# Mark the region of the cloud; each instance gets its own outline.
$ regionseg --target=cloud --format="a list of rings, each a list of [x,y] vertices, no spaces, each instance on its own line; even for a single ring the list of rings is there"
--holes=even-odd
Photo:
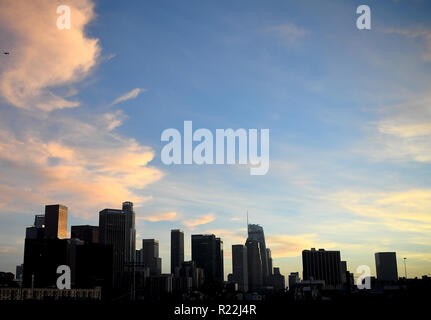
[[[279,38],[283,43],[287,44],[291,44],[298,40],[298,39],[302,38],[310,33],[309,31],[290,22],[286,22],[286,23],[279,25],[266,28],[266,32],[267,31]]]
[[[201,225],[209,223],[215,220],[215,217],[213,213],[209,213],[201,216],[198,218],[190,220],[183,221],[183,224],[188,227],[191,228],[193,228],[199,225]]]
[[[370,136],[366,141],[366,146],[362,147],[361,151],[366,155],[377,160],[416,161],[414,162],[431,163],[431,96],[429,97],[415,98],[400,104],[382,109],[382,115],[381,119],[371,124],[371,131]]]
[[[17,252],[18,251],[16,247],[10,246],[0,246],[0,254],[12,254]]]
[[[55,109],[72,108],[80,105],[79,101],[69,99],[55,92],[57,87],[70,85],[80,80],[88,74],[96,64],[101,50],[97,39],[88,38],[84,30],[87,24],[94,19],[93,2],[89,0],[60,1],[44,0],[23,1],[5,0],[0,2],[0,38],[4,39],[2,45],[11,52],[7,59],[3,59],[0,69],[0,92],[7,102],[17,107],[26,109],[50,111]],[[56,25],[57,15],[56,10],[57,6],[66,4],[71,7],[71,29],[59,30]]]
[[[425,43],[426,47],[426,52],[424,52],[422,56],[423,60],[427,61],[431,61],[431,31],[428,29],[424,27],[415,27],[413,28],[388,28],[384,30],[385,33],[390,34],[396,34],[404,36],[410,38],[418,38],[422,39]]]
[[[431,231],[431,189],[413,189],[404,191],[388,192],[361,192],[345,191],[333,194],[327,197],[338,205],[357,215],[366,217],[375,223],[382,224],[393,230],[404,232],[410,232],[420,234],[429,234]]]
[[[138,207],[149,198],[141,193],[147,185],[160,179],[163,175],[161,171],[147,164],[154,158],[154,151],[150,148],[139,144],[136,140],[115,134],[109,128],[96,123],[92,124],[72,118],[50,116],[40,119],[34,118],[24,119],[16,118],[15,127],[10,130],[0,129],[0,165],[2,172],[0,179],[0,201],[3,205],[2,211],[7,212],[21,210],[30,206],[39,207],[44,204],[60,202],[70,207],[74,214],[85,218],[96,216],[100,210],[106,207],[119,207],[124,200],[133,201]],[[0,122],[2,129],[7,127],[5,120]],[[19,125],[25,122],[28,127]]]
[[[176,219],[177,217],[177,213],[175,212],[167,212],[165,213],[160,213],[149,215],[143,216],[145,217],[141,217],[137,220],[146,220],[151,222],[168,221],[172,221]]]
[[[113,101],[110,105],[111,106],[115,105],[117,104],[128,100],[137,98],[140,93],[146,91],[146,89],[140,88],[135,88],[129,92],[119,97]]]

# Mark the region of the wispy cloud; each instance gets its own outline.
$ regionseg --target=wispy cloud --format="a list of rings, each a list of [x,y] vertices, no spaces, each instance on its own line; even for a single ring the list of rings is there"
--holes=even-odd
[[[209,223],[215,220],[215,216],[213,213],[209,213],[201,216],[195,219],[187,220],[183,221],[183,224],[188,227],[191,228],[193,228],[199,225],[201,225]]]
[[[166,212],[164,213],[157,213],[149,215],[147,215],[137,218],[139,220],[146,220],[151,222],[168,221],[172,221],[177,219],[177,213],[175,212]]]
[[[426,52],[424,52],[422,57],[426,61],[431,61],[431,32],[428,28],[422,27],[413,27],[411,28],[387,28],[383,31],[388,34],[396,34],[404,36],[410,38],[418,38],[422,39],[425,43],[426,47]]]
[[[381,119],[375,122],[371,123],[371,131],[361,150],[363,154],[378,160],[412,161],[426,163],[431,163],[431,97],[424,97],[411,99],[403,103],[383,109]]]
[[[146,89],[142,88],[136,88],[132,90],[114,100],[110,105],[111,106],[115,105],[117,104],[128,100],[137,98],[141,92],[143,92],[147,91]]]
[[[72,108],[80,105],[79,101],[73,100],[54,92],[54,88],[65,85],[69,85],[82,79],[95,66],[101,50],[97,39],[89,38],[84,31],[86,25],[94,19],[93,2],[89,0],[78,0],[68,3],[73,13],[73,24],[71,30],[59,30],[55,25],[56,13],[55,8],[63,2],[59,1],[36,0],[27,2],[8,0],[0,1],[0,26],[2,42],[2,46],[7,48],[11,53],[7,58],[3,60],[0,69],[0,91],[3,97],[11,104],[20,108],[50,111],[55,109]]]
[[[280,39],[283,43],[287,44],[291,44],[295,42],[299,39],[302,38],[310,33],[311,32],[307,30],[290,22],[286,22],[286,23],[279,25],[273,26],[266,28],[266,31]]]
[[[410,190],[387,192],[364,192],[344,191],[328,196],[329,200],[359,216],[365,217],[376,224],[382,224],[392,230],[404,232],[411,232],[419,234],[428,234],[431,230],[431,189],[411,189]]]

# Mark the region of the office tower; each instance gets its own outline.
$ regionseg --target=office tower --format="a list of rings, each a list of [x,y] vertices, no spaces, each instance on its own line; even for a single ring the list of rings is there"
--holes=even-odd
[[[58,275],[57,270],[58,266],[63,265],[70,265],[70,240],[66,239],[25,239],[24,257],[23,280],[23,287],[31,288],[33,284],[35,288],[56,287],[56,283]]]
[[[125,225],[126,227],[126,249],[125,253],[126,253],[125,261],[129,264],[135,263],[136,243],[136,239],[135,218],[135,213],[133,207],[133,202],[124,202],[122,205],[122,209],[126,217]]]
[[[26,234],[25,238],[28,239],[43,239],[45,236],[45,216],[43,215],[35,215],[35,218],[33,226],[29,227],[26,228]]]
[[[71,229],[71,238],[74,238],[79,239],[85,242],[86,243],[98,243],[99,241],[99,227],[97,226],[84,225],[80,225],[78,226],[72,226]]]
[[[224,280],[224,257],[223,242],[220,238],[216,238],[216,257],[215,255],[216,263],[216,268],[215,279],[218,281],[223,282]]]
[[[303,274],[304,280],[321,280],[325,281],[325,287],[335,289],[340,287],[341,283],[341,274],[340,270],[341,268],[340,251],[326,251],[323,249],[316,250],[314,247],[310,250],[305,250],[302,252]]]
[[[270,277],[273,273],[273,263],[272,256],[270,248],[267,248],[266,250],[267,254],[268,264],[268,269],[269,275]]]
[[[267,253],[265,240],[263,228],[259,225],[255,224],[248,224],[248,239],[255,240],[257,240],[260,244],[260,251],[262,266],[263,279],[265,280],[269,275],[269,270]]]
[[[191,239],[192,259],[196,264],[197,268],[202,268],[204,271],[205,281],[213,281],[218,279],[216,277],[218,273],[217,271],[216,252],[216,240],[215,235],[192,235]]]
[[[340,264],[340,268],[341,284],[345,285],[347,283],[348,279],[348,273],[349,273],[347,269],[347,262],[345,261],[341,261]]]
[[[75,283],[77,288],[89,288],[102,287],[102,294],[104,294],[112,288],[113,273],[112,269],[113,265],[113,259],[112,246],[89,242],[76,247],[76,260]]]
[[[68,241],[70,242],[69,249],[69,266],[71,270],[71,283],[73,287],[75,284],[75,277],[77,264],[76,262],[77,248],[85,244],[85,242],[81,240],[76,238],[73,238]]]
[[[248,275],[247,252],[247,247],[244,245],[232,245],[232,281],[238,284],[238,289],[243,292],[248,292]]]
[[[279,268],[275,266],[273,274],[269,276],[268,281],[268,285],[272,286],[274,288],[274,292],[278,292],[285,291],[285,279],[284,275],[281,274]]]
[[[195,261],[187,261],[182,263],[180,267],[176,267],[174,275],[175,275],[174,279],[175,287],[176,291],[186,292],[192,289],[199,289],[203,285],[204,281],[204,273],[203,269],[196,267]]]
[[[379,252],[375,253],[375,257],[376,269],[377,280],[384,281],[398,281],[398,276],[396,256],[396,252]]]
[[[300,281],[299,272],[291,272],[288,278],[289,291],[294,289],[296,285],[296,284],[300,283]]]
[[[45,226],[45,215],[35,215],[34,227],[39,228],[44,228]]]
[[[161,258],[159,258],[159,244],[158,240],[154,239],[143,239],[142,242],[142,256],[143,266],[146,267],[150,268],[150,274],[153,275],[160,275],[161,273]]]
[[[171,273],[174,274],[175,272],[175,268],[180,267],[184,261],[184,235],[183,231],[178,229],[173,229],[175,230],[171,230]]]
[[[58,204],[55,205],[49,205],[45,206],[45,238],[50,239],[63,239],[67,238],[67,219],[68,207]]]
[[[99,212],[99,243],[112,246],[113,260],[113,284],[116,289],[121,285],[121,278],[127,266],[134,262],[136,248],[135,250],[136,233],[134,228],[135,224],[135,216],[133,212],[133,204],[126,202],[122,204],[125,210],[111,209],[105,209]]]
[[[245,246],[247,247],[247,254],[248,276],[248,285],[249,291],[257,291],[261,289],[263,285],[263,270],[262,265],[261,254],[260,241],[252,239],[247,239]]]

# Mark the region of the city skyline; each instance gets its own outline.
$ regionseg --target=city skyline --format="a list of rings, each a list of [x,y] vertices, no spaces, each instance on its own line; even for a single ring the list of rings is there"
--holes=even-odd
[[[133,203],[125,201],[122,210],[105,208],[99,212],[99,222],[98,226],[84,225],[71,225],[67,237],[59,236],[53,237],[46,230],[52,230],[53,225],[60,228],[68,225],[67,215],[68,207],[61,204],[45,205],[45,214],[52,215],[53,209],[58,208],[66,212],[65,221],[53,219],[46,221],[45,215],[34,215],[34,225],[26,228],[25,239],[49,239],[78,240],[84,243],[113,245],[114,256],[116,251],[121,250],[122,262],[113,262],[113,272],[125,272],[130,265],[137,264],[149,269],[149,275],[155,276],[169,273],[175,275],[177,271],[172,271],[172,255],[175,251],[182,255],[180,266],[184,263],[194,263],[205,271],[209,268],[208,263],[212,264],[209,279],[218,279],[217,281],[229,281],[229,275],[235,281],[241,280],[238,284],[239,288],[258,288],[270,284],[270,278],[275,270],[282,275],[279,268],[267,254],[271,252],[270,248],[261,249],[261,244],[265,245],[265,239],[263,227],[259,224],[250,224],[248,218],[248,212],[246,217],[248,234],[243,243],[232,244],[231,256],[223,254],[223,239],[213,234],[190,234],[190,242],[191,252],[195,241],[202,241],[208,245],[207,241],[213,241],[212,258],[206,253],[202,257],[185,256],[184,233],[181,229],[170,229],[171,239],[169,250],[171,259],[163,263],[170,266],[168,272],[164,272],[162,265],[163,259],[159,257],[159,239],[136,238],[134,243],[127,244],[122,238],[121,233],[128,234],[127,227],[134,219],[129,220],[128,215],[133,214]],[[355,280],[355,271],[349,267],[349,261],[341,260],[341,251],[328,251],[319,247],[318,251],[314,248],[302,248],[301,268],[297,270],[289,270],[289,274],[299,273],[305,281],[310,279],[309,269],[309,255],[313,253],[329,255],[337,257],[339,266],[332,271],[340,278],[335,281],[332,277],[329,283],[334,287],[334,283],[343,284],[343,273],[348,271]],[[398,277],[397,264],[396,252],[375,252],[375,265],[364,265],[374,271],[369,275],[383,281],[397,281]],[[128,247],[135,253],[134,258],[127,258],[126,252]],[[270,261],[271,270],[266,268],[268,274],[265,275],[264,260]],[[238,271],[245,267],[247,271],[242,275],[235,274],[235,263]],[[385,257],[385,265],[390,265],[389,269],[383,269],[380,256]],[[231,265],[230,271],[225,271],[225,258],[227,258]],[[175,243],[179,241],[178,237],[172,238],[172,234],[181,234],[181,246]],[[328,280],[312,275],[311,279]],[[243,255],[244,261],[238,261],[238,255]],[[110,223],[110,232],[103,226]],[[406,276],[407,272],[404,256],[403,260]],[[135,244],[141,242],[142,246],[138,249]],[[256,281],[256,277],[260,278],[257,285],[252,283]],[[234,262],[235,249],[237,255],[236,262]],[[22,268],[21,263],[14,268]],[[201,251],[198,244],[196,252]],[[216,263],[220,258],[221,265]],[[217,252],[221,252],[221,256],[217,256]],[[253,262],[259,260],[258,265]],[[357,274],[363,276],[362,271]],[[409,278],[418,278],[416,275]],[[137,233],[133,228],[132,233]],[[257,271],[256,266],[261,270]],[[243,282],[246,276],[247,281]],[[72,236],[74,232],[76,237]],[[49,225],[48,229],[45,224]],[[118,227],[122,228],[121,232]]]
[[[67,232],[72,225],[97,225],[102,208],[115,208],[124,201],[134,202],[137,239],[158,239],[163,271],[170,271],[170,229],[182,229],[186,239],[192,234],[215,234],[223,240],[225,276],[231,272],[231,245],[244,244],[247,237],[246,212],[250,212],[250,223],[263,225],[273,262],[285,276],[301,269],[301,251],[312,248],[341,251],[341,258],[353,273],[359,265],[369,265],[375,275],[375,252],[396,252],[399,272],[406,261],[409,278],[431,273],[431,183],[429,176],[431,161],[431,44],[431,3],[424,1],[371,1],[372,30],[357,30],[357,1],[272,1],[270,5],[261,1],[130,1],[125,5],[117,1],[70,0],[3,0],[0,4],[0,51],[10,53],[0,55],[0,270],[15,272],[15,266],[22,263],[25,229],[48,203],[63,203],[69,207]],[[270,129],[270,161],[268,174],[251,177],[249,165],[165,165],[161,160],[161,133],[168,128],[182,129],[185,121],[193,121],[193,128]],[[71,29],[59,30],[56,25],[58,5],[70,5],[72,21]],[[191,260],[190,244],[187,240],[184,261]]]

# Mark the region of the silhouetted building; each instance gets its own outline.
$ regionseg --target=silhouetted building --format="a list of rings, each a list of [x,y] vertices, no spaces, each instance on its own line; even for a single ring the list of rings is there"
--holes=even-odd
[[[263,279],[265,280],[269,275],[269,269],[267,253],[264,233],[263,229],[260,225],[256,224],[248,224],[248,239],[255,240],[257,240],[260,244],[259,249],[260,247],[260,251],[262,268]]]
[[[125,215],[126,223],[126,235],[125,233],[126,239],[126,248],[125,253],[126,255],[125,260],[129,265],[135,262],[136,244],[136,240],[135,217],[135,213],[133,207],[133,203],[128,201],[122,203],[122,209]]]
[[[71,238],[74,238],[79,239],[85,242],[86,243],[99,243],[99,227],[97,226],[83,225],[80,225],[76,226],[72,226],[71,229]]]
[[[278,292],[285,291],[285,279],[284,275],[281,274],[279,268],[275,266],[273,274],[269,276],[268,285],[273,287],[275,292]]]
[[[133,211],[133,204],[129,202],[125,202],[123,205],[123,210],[113,209],[105,209],[99,212],[99,243],[112,246],[113,260],[113,286],[116,288],[120,287],[121,283],[121,279],[124,274],[126,266],[134,263],[136,251],[135,215]]]
[[[35,215],[35,220],[33,226],[29,227],[26,228],[26,239],[43,239],[45,236],[45,216],[43,215]]]
[[[183,231],[178,229],[173,229],[175,230],[171,230],[171,273],[174,274],[176,268],[181,266],[184,261],[184,235]]]
[[[101,287],[103,291],[108,290],[112,287],[112,270],[113,262],[112,245],[105,245],[97,243],[86,243],[76,247],[76,279],[75,283],[77,288],[92,288]]]
[[[173,278],[172,274],[160,274],[162,275],[153,276],[149,276],[148,281],[147,290],[149,290],[148,295],[149,297],[154,298],[160,299],[161,298],[167,294],[172,293],[173,287]]]
[[[289,291],[294,290],[296,284],[300,283],[300,281],[299,272],[291,272],[288,278],[288,281]]]
[[[244,245],[232,245],[232,282],[238,283],[238,290],[244,292],[248,292],[248,275],[247,252],[247,247]]]
[[[58,266],[63,265],[69,265],[70,261],[70,255],[69,251],[70,247],[70,240],[64,239],[25,239],[24,258],[23,287],[31,288],[33,283],[35,288],[41,288],[56,287],[57,273]]]
[[[142,262],[144,267],[146,267],[150,268],[150,275],[160,275],[161,273],[161,258],[159,258],[159,244],[158,240],[154,239],[143,239],[142,242]]]
[[[334,289],[341,287],[341,274],[340,270],[341,268],[340,251],[326,251],[323,249],[316,250],[313,248],[310,250],[306,250],[302,251],[303,272],[303,276],[304,280],[321,280],[325,281],[325,287]]]
[[[347,262],[345,261],[341,261],[340,264],[340,270],[341,284],[344,285],[348,283],[349,279],[349,273],[347,269]]]
[[[174,275],[174,287],[175,291],[187,292],[193,289],[199,289],[203,285],[204,281],[204,273],[203,269],[196,267],[195,261],[187,261],[182,263],[180,267],[176,267]]]
[[[396,253],[394,252],[379,252],[375,253],[375,257],[376,269],[377,280],[382,281],[398,281],[398,275],[397,266]]]
[[[44,228],[45,226],[45,215],[35,215],[34,226],[34,227],[39,228]]]
[[[247,254],[248,276],[248,283],[249,291],[257,291],[261,289],[263,285],[263,270],[262,265],[261,254],[260,241],[252,239],[247,239],[245,246],[247,247]]]
[[[196,264],[197,268],[201,268],[204,270],[205,280],[208,281],[217,280],[217,266],[218,264],[216,260],[217,255],[216,252],[216,240],[215,235],[192,235],[191,239],[192,245],[191,244],[192,254],[192,259]]]
[[[268,270],[270,277],[273,273],[273,263],[272,256],[270,248],[267,248],[266,250],[267,254],[268,264]]]
[[[224,280],[224,257],[223,242],[220,238],[216,238],[216,258],[215,256],[216,262],[216,270],[215,279],[218,281],[223,282]]]
[[[45,238],[50,239],[63,239],[67,238],[67,218],[68,208],[63,205],[58,204],[54,205],[45,205]]]
[[[26,234],[25,238],[28,239],[41,239],[45,238],[45,228],[38,228],[34,226],[32,226],[26,228]]]

